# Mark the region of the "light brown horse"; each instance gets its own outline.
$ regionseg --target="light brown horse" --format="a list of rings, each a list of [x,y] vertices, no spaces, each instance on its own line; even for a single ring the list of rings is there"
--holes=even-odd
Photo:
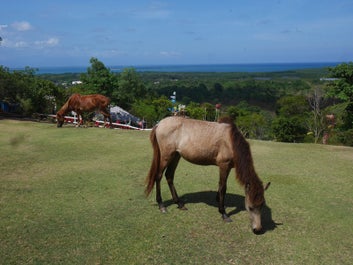
[[[150,139],[153,147],[153,158],[150,170],[146,180],[147,186],[145,192],[148,197],[151,192],[156,182],[156,200],[162,213],[167,211],[162,201],[160,185],[163,173],[166,169],[165,175],[174,201],[180,209],[186,209],[183,202],[179,199],[173,183],[174,175],[176,168],[181,157],[192,163],[200,165],[215,165],[219,167],[220,176],[217,197],[219,211],[224,221],[231,222],[230,217],[225,213],[224,201],[227,185],[227,179],[230,171],[234,166],[236,170],[236,177],[240,184],[245,187],[245,206],[250,215],[252,229],[254,233],[261,233],[262,229],[261,218],[261,210],[265,203],[264,192],[268,187],[270,183],[264,187],[262,182],[255,171],[250,148],[248,143],[232,121],[228,118],[224,118],[218,122],[209,122],[173,116],[163,119],[159,124],[154,127],[150,135]]]
[[[82,119],[82,113],[85,112],[98,111],[104,115],[104,122],[106,122],[106,119],[109,119],[109,123],[111,128],[111,119],[110,112],[108,108],[110,102],[109,98],[99,94],[85,95],[81,95],[76,93],[70,96],[70,97],[67,101],[57,113],[57,127],[62,127],[64,120],[65,115],[70,111],[76,112],[79,123],[79,125],[81,124],[80,115]]]

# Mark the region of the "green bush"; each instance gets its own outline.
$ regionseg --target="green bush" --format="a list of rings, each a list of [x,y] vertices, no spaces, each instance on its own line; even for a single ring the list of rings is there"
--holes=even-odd
[[[272,124],[272,131],[276,140],[278,141],[285,142],[302,142],[304,138],[306,130],[301,121],[296,117],[291,117],[287,118],[287,117],[280,116],[275,119],[274,120]]]
[[[337,133],[337,137],[340,143],[341,143],[346,146],[353,146],[353,129],[349,129],[351,130],[344,131]]]

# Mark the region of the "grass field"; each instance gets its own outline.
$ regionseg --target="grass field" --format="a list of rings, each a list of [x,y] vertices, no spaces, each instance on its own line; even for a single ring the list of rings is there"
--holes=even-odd
[[[144,180],[150,165],[152,153],[148,132],[86,128],[76,128],[68,126],[59,129],[53,124],[7,120],[0,120],[0,264],[351,264],[353,259],[353,238],[352,234],[353,206],[353,148],[307,144],[292,144],[258,141],[250,141],[256,169],[263,181],[272,183],[266,194],[267,205],[264,215],[265,234],[255,235],[251,232],[248,214],[244,209],[244,191],[235,181],[233,170],[228,180],[227,211],[232,214],[233,223],[223,223],[214,200],[218,182],[218,171],[216,167],[200,167],[182,161],[177,169],[175,183],[178,192],[187,203],[188,211],[181,211],[170,202],[171,197],[165,179],[162,183],[162,195],[169,206],[167,215],[160,213],[154,200],[154,192],[148,199],[144,195]]]

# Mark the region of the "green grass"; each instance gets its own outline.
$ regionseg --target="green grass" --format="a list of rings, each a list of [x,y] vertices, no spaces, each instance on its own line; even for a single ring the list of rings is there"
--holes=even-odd
[[[59,129],[53,124],[6,120],[0,120],[0,263],[5,264],[351,264],[353,257],[352,221],[353,217],[353,148],[305,144],[291,144],[257,141],[250,141],[256,169],[263,181],[272,183],[266,194],[267,206],[264,218],[266,233],[257,237],[251,232],[248,214],[243,208],[244,190],[234,181],[234,170],[230,175],[228,183],[227,210],[232,213],[233,222],[228,224],[222,222],[214,201],[218,180],[218,171],[216,167],[201,167],[182,161],[177,169],[175,182],[178,192],[187,202],[188,211],[180,211],[170,201],[171,197],[166,182],[162,181],[162,195],[169,206],[167,215],[160,213],[154,200],[154,191],[151,197],[144,198],[144,180],[149,168],[152,154],[148,132],[86,128],[66,127]]]

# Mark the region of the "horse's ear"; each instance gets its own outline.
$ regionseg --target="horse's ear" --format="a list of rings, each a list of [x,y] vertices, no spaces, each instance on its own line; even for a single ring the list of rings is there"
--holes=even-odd
[[[272,182],[268,182],[264,188],[264,190],[267,190],[269,187],[271,183]]]

